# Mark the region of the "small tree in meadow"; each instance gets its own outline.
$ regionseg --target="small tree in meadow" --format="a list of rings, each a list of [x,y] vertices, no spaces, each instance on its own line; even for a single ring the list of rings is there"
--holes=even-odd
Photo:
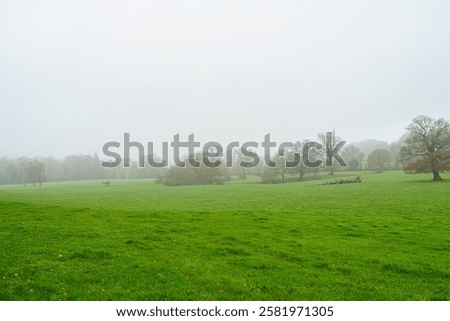
[[[374,170],[378,172],[381,172],[389,166],[391,160],[390,151],[386,149],[376,149],[369,155],[367,161],[369,170]]]

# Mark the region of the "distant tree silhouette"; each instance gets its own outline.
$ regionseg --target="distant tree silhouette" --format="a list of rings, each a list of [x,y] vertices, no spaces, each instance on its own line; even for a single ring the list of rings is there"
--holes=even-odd
[[[381,172],[387,167],[388,167],[391,160],[390,151],[386,149],[376,149],[369,155],[367,161],[369,170],[375,170],[379,172]]]
[[[26,172],[27,181],[32,183],[34,187],[34,185],[38,182],[41,187],[43,181],[45,178],[45,167],[43,163],[36,161],[38,160],[32,160],[34,161],[30,161],[25,164],[24,168],[25,174]]]
[[[349,170],[351,171],[355,171],[361,168],[362,163],[364,156],[364,154],[356,147],[352,145],[349,145],[344,149],[342,153],[342,157],[344,158],[348,165]]]

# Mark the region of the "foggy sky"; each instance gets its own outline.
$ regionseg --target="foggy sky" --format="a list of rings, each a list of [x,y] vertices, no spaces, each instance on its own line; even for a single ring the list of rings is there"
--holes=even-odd
[[[262,141],[265,134],[271,133],[272,139],[279,142],[316,138],[317,133],[335,129],[340,136],[350,142],[370,138],[391,141],[397,140],[414,117],[419,114],[450,119],[450,1],[330,1],[220,1],[206,0],[166,1],[35,1],[1,0],[0,8],[0,156],[49,156],[62,157],[69,154],[101,154],[102,145],[108,141],[122,141],[124,132],[129,132],[132,138],[143,143],[169,141],[178,133],[185,138],[192,132],[203,143],[214,140],[226,143],[233,141]]]

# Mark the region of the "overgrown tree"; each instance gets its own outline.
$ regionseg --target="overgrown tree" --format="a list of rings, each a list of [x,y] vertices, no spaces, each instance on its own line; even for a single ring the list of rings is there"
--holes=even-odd
[[[408,173],[433,173],[433,181],[438,181],[443,180],[439,173],[450,169],[450,123],[446,120],[442,118],[434,119],[428,116],[420,115],[413,119],[412,123],[406,128],[408,132],[408,137],[405,141],[407,145],[402,150],[402,158],[405,163],[404,171]]]

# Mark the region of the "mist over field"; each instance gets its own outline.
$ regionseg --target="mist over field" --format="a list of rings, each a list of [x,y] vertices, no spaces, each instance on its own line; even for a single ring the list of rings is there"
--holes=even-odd
[[[0,301],[319,301],[450,301],[450,107],[450,2],[442,0],[420,1],[304,0],[300,1],[236,0],[25,1],[1,0],[0,13]],[[432,319],[429,306],[422,305],[423,314]],[[13,309],[20,317],[24,309]]]
[[[378,1],[374,2],[348,1],[130,1],[86,1],[66,2],[44,1],[1,1],[0,6],[0,65],[1,155],[12,157],[63,157],[73,154],[100,154],[104,142],[119,141],[129,131],[134,139],[143,143],[169,141],[178,133],[184,137],[194,132],[200,141],[259,141],[269,132],[277,142],[315,139],[318,133],[334,129],[349,143],[371,138],[392,143],[400,138],[413,117],[420,114],[448,118],[450,72],[449,5],[448,1]]]

